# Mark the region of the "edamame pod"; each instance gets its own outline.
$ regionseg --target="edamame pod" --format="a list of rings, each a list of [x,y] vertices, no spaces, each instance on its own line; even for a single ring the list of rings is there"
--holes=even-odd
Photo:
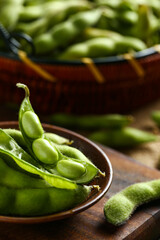
[[[34,189],[30,187],[26,189],[18,188],[9,188],[5,186],[0,186],[0,213],[4,215],[24,216],[39,216],[59,212],[70,209],[81,203],[86,200],[91,190],[91,186],[78,186],[77,189],[72,190],[66,189],[60,189],[51,187],[47,188],[36,188]]]
[[[84,174],[80,177],[76,179],[74,179],[75,182],[80,183],[87,183],[91,181],[99,172],[100,175],[104,175],[103,174],[81,151],[76,148],[73,147],[60,144],[60,141],[58,144],[56,143],[54,133],[52,136],[52,133],[45,133],[47,137],[50,141],[54,148],[55,146],[62,155],[62,158],[60,159],[65,159],[73,161],[76,161],[81,160],[77,163],[83,164],[81,165],[85,166],[85,170]],[[25,143],[23,138],[22,135],[19,130],[9,129],[5,129],[4,131],[9,134],[10,132],[10,136],[14,138],[21,147],[23,147],[23,149],[26,149],[26,143]],[[47,168],[47,169],[54,174],[60,175],[59,174],[56,169],[56,166],[51,166],[53,167]],[[56,135],[56,139],[57,141],[57,136],[59,135]],[[73,179],[72,177],[69,179]]]
[[[19,125],[24,138],[29,147],[28,148],[30,151],[33,157],[42,163],[43,163],[43,168],[48,169],[46,170],[50,172],[55,176],[56,176],[64,178],[64,174],[61,175],[62,171],[58,171],[56,170],[61,168],[57,167],[58,161],[64,160],[73,161],[76,163],[72,164],[73,172],[73,176],[69,177],[69,173],[67,179],[71,181],[74,177],[74,182],[79,183],[87,183],[91,181],[98,173],[101,173],[99,169],[90,161],[86,158],[80,159],[82,158],[74,159],[73,157],[67,156],[63,154],[63,148],[58,145],[55,144],[46,137],[45,138],[44,133],[43,131],[39,131],[40,127],[35,127],[33,126],[37,124],[36,123],[41,125],[39,121],[35,121],[35,114],[30,114],[30,113],[34,113],[31,106],[29,99],[29,90],[26,86],[19,84],[18,85],[18,86],[25,88],[26,94],[26,96],[21,105],[21,107],[19,113]],[[74,164],[77,165],[81,164],[83,165],[81,169],[84,168],[85,170],[81,176],[77,176],[75,180],[74,171]],[[25,117],[24,122],[23,124],[23,118]],[[28,111],[29,112],[29,118],[28,115]],[[26,129],[25,125],[27,125]],[[65,173],[65,177],[67,176]],[[34,137],[35,139],[32,138]],[[73,148],[72,151],[73,153]]]
[[[62,160],[74,161],[75,163],[82,164],[85,170],[83,174],[81,176],[74,179],[75,182],[81,184],[89,183],[95,176],[99,174],[100,175],[105,176],[105,173],[102,173],[87,157],[81,152],[79,150],[69,146],[61,145],[56,145],[56,148],[60,151],[63,156]],[[55,174],[59,175],[60,172],[57,171],[57,167],[53,167],[53,168],[49,170]],[[52,141],[53,146],[55,146],[55,145]],[[72,179],[72,176],[71,178],[68,179]],[[74,172],[74,169],[73,170]]]
[[[128,115],[113,114],[97,115],[86,115],[82,116],[74,115],[69,115],[61,113],[57,114],[55,114],[50,117],[50,121],[55,124],[58,125],[69,128],[86,129],[86,130],[91,129],[96,129],[105,128],[110,129],[117,128],[121,128],[128,125],[133,121],[133,117]]]
[[[138,183],[132,185],[126,188],[109,199],[104,206],[104,214],[108,222],[112,223],[114,225],[120,225],[126,222],[137,207],[147,202],[160,198],[160,180],[153,180],[153,181]]]
[[[35,113],[31,105],[29,98],[29,90],[27,86],[19,83],[17,86],[24,89],[26,95],[21,105],[19,112],[19,127],[26,143],[29,151],[33,157],[39,161],[42,161],[43,163],[50,164],[57,162],[59,157],[59,153],[57,152],[55,148],[52,147],[47,139],[44,139],[44,131],[38,117]],[[37,142],[36,139],[40,139]]]
[[[160,110],[156,110],[152,112],[151,115],[152,120],[156,123],[159,128],[160,126]]]
[[[17,165],[24,170],[28,172],[39,176],[46,180],[49,184],[53,186],[58,188],[69,189],[76,189],[78,185],[74,182],[68,179],[54,174],[49,172],[41,165],[26,152],[15,142],[13,138],[12,138],[1,129],[0,130],[0,150],[1,156],[5,155],[10,157],[10,160],[16,162]]]
[[[39,54],[43,54],[50,51],[55,49],[59,46],[66,46],[70,43],[87,27],[95,25],[99,18],[100,18],[102,10],[100,9],[93,9],[93,10],[77,13],[75,14],[70,18],[66,21],[59,24],[58,24],[50,30],[50,32],[41,35],[36,38],[34,42],[36,48],[36,52]]]
[[[9,128],[7,129],[3,129],[3,131],[4,131],[16,141],[18,145],[19,145],[23,148],[26,148],[26,142],[25,142],[21,132],[20,131],[16,129]]]
[[[98,131],[93,133],[88,137],[92,140],[111,147],[119,148],[123,148],[136,146],[139,144],[147,143],[148,142],[157,141],[159,138],[155,135],[151,133],[130,127],[124,127],[126,128],[104,131]]]
[[[11,167],[6,163],[5,159],[0,158],[0,185],[2,185],[11,188],[41,188],[52,187],[51,185],[42,179],[36,178],[27,174],[27,172],[21,172],[16,170]]]
[[[53,142],[57,144],[65,144],[69,145],[72,144],[73,141],[71,141],[68,139],[54,133],[46,132],[44,132],[44,134],[45,138],[46,138]],[[26,147],[26,142],[25,142],[21,132],[19,130],[15,129],[14,129],[8,128],[10,129],[3,129],[6,133],[12,137],[18,144],[19,145],[22,147]]]

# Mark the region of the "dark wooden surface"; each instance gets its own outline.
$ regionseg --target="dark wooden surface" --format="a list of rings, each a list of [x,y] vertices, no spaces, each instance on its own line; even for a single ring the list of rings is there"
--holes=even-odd
[[[136,210],[131,219],[124,225],[120,227],[114,227],[107,223],[103,214],[103,207],[106,200],[118,191],[131,184],[137,182],[160,178],[160,172],[142,165],[127,157],[126,156],[107,148],[102,148],[107,154],[111,161],[114,172],[113,182],[108,192],[103,199],[102,199],[96,204],[87,210],[70,218],[53,222],[40,224],[28,225],[5,223],[0,223],[0,240],[33,240],[91,240],[123,240],[121,239],[130,240],[155,240],[160,234],[159,222],[160,220],[160,202],[156,201],[145,205]]]

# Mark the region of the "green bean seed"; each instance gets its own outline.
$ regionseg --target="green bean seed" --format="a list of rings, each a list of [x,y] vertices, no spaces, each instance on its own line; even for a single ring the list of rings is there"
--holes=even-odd
[[[59,173],[63,176],[71,179],[75,179],[80,177],[80,176],[84,174],[85,170],[85,166],[80,163],[74,161],[66,160],[60,160],[57,164],[57,166],[56,166]]]
[[[151,201],[155,199],[160,198],[160,180],[155,180],[151,181],[139,183],[134,184],[126,188],[112,197],[105,203],[104,208],[104,213],[107,220],[109,222],[115,225],[120,225],[124,223],[128,220],[135,209],[139,206],[147,202]]]
[[[32,148],[34,153],[39,160],[44,163],[49,164],[53,164],[57,162],[58,160],[58,153],[54,147],[45,139],[40,138],[33,141]]]
[[[23,114],[22,119],[22,125],[25,132],[28,137],[33,138],[37,138],[41,137],[43,133],[43,129],[40,123],[40,121],[38,117],[34,112],[30,111],[27,111]]]

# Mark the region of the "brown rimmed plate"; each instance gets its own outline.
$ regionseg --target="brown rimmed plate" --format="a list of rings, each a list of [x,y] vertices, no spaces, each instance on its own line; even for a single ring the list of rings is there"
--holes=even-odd
[[[85,210],[93,205],[101,199],[108,190],[111,184],[112,180],[113,173],[111,164],[106,154],[95,144],[86,138],[72,131],[52,125],[47,124],[43,124],[44,129],[48,132],[52,132],[69,139],[74,141],[72,145],[80,150],[98,167],[101,171],[106,173],[106,176],[104,177],[95,178],[92,184],[95,184],[100,186],[100,190],[93,190],[91,194],[88,199],[79,205],[69,210],[61,212],[43,216],[27,217],[1,216],[0,214],[0,222],[26,223],[29,224],[47,222],[53,221],[69,217],[73,215],[81,212]],[[0,122],[0,128],[11,128],[18,129],[18,122]]]

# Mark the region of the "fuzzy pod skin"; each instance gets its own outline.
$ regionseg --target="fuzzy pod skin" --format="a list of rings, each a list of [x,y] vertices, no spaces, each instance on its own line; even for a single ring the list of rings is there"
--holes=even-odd
[[[124,224],[131,216],[137,207],[143,204],[159,198],[160,198],[160,180],[155,180],[151,181],[139,183],[138,183],[131,185],[120,192],[116,194],[107,201],[104,206],[104,214],[107,221],[114,225],[118,226]]]
[[[9,188],[5,186],[0,186],[0,213],[4,215],[11,216],[39,216],[63,211],[68,210],[72,208],[86,200],[92,188],[88,186],[78,186],[78,188],[74,190],[60,189],[51,187],[47,188],[25,188],[26,189],[18,188]]]
[[[134,128],[130,127],[125,127],[125,128],[102,131],[98,131],[91,134],[89,137],[92,140],[111,147],[120,148],[127,148],[139,145],[140,144],[159,140],[157,139],[159,138],[155,135],[151,133]]]

